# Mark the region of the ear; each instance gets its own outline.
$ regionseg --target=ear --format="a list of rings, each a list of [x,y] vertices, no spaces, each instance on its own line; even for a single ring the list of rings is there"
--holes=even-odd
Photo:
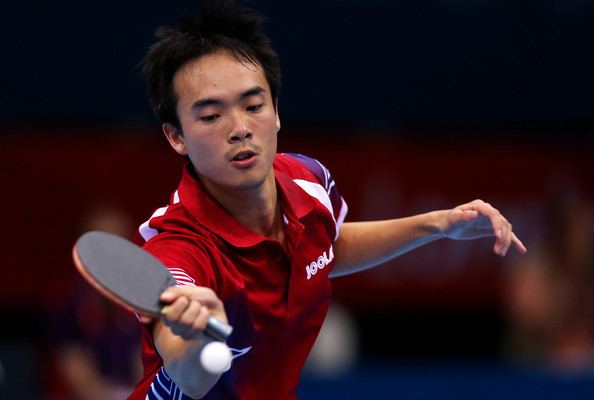
[[[164,134],[171,146],[178,154],[186,156],[187,152],[183,135],[183,133],[176,128],[176,127],[169,123],[163,123],[162,128]]]
[[[276,124],[277,132],[280,130],[281,126],[280,118],[279,113],[278,102],[278,98],[276,98],[275,101],[275,105],[274,105],[276,117]]]

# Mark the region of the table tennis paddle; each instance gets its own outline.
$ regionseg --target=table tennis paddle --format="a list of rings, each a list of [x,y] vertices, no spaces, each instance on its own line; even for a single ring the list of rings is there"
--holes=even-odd
[[[154,317],[161,317],[161,309],[165,306],[159,299],[162,292],[167,288],[176,284],[176,280],[166,267],[152,255],[137,245],[121,237],[101,231],[91,231],[84,234],[78,239],[73,248],[73,259],[76,267],[81,274],[94,288],[111,301],[130,311]],[[204,332],[215,341],[224,341],[229,337],[232,331],[232,327],[210,316]]]

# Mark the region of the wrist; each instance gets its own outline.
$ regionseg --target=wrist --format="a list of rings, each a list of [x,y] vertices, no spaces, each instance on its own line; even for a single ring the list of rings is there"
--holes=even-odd
[[[437,239],[444,238],[447,225],[447,215],[450,210],[436,210],[425,214],[426,216],[424,227],[427,233]]]

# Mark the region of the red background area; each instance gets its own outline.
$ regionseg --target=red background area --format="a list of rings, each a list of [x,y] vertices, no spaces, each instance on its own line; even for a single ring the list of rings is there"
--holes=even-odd
[[[79,233],[85,213],[96,204],[113,204],[125,210],[137,225],[146,220],[155,209],[165,204],[178,182],[183,162],[168,146],[157,130],[140,128],[109,128],[108,132],[85,128],[84,132],[73,129],[58,132],[34,129],[16,134],[5,132],[0,138],[0,169],[2,173],[2,219],[3,277],[0,283],[0,308],[39,307],[47,296],[58,296],[74,270],[70,257],[71,247]],[[519,234],[528,244],[537,237],[540,211],[557,184],[580,187],[591,195],[594,172],[591,160],[592,144],[544,143],[534,139],[473,140],[426,135],[417,140],[378,133],[322,134],[285,131],[281,133],[279,151],[300,152],[317,158],[330,168],[350,208],[347,220],[399,217],[438,208],[445,208],[480,197],[491,202],[510,218]],[[436,242],[376,269],[334,281],[336,298],[357,311],[374,307],[380,310],[427,308],[442,310],[492,307],[497,305],[500,295],[499,275],[504,261],[490,252],[491,240],[485,239],[478,242]]]

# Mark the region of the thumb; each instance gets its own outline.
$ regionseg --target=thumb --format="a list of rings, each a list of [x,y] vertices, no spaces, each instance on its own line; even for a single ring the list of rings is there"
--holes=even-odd
[[[458,221],[469,221],[473,220],[477,218],[479,214],[476,210],[468,209],[461,209],[454,213],[455,217]]]

